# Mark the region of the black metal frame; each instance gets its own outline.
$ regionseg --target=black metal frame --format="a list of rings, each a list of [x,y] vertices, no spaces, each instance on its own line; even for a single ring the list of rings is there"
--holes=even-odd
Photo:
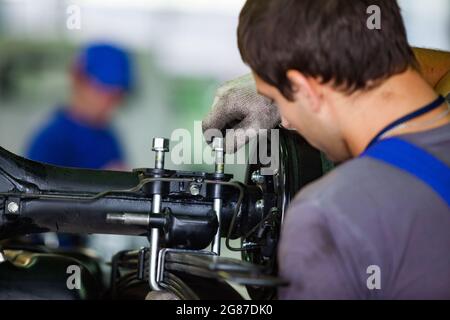
[[[0,239],[27,234],[53,231],[78,234],[101,233],[148,236],[151,228],[161,229],[163,243],[159,258],[160,286],[183,298],[202,298],[198,283],[220,285],[229,297],[237,298],[236,292],[225,282],[232,281],[246,286],[251,297],[257,299],[272,299],[275,295],[275,288],[286,283],[276,277],[276,250],[283,216],[290,200],[299,189],[323,174],[321,154],[293,132],[280,128],[280,166],[273,176],[265,176],[262,182],[255,183],[249,178],[253,172],[261,169],[261,165],[250,165],[245,184],[231,182],[232,176],[223,174],[210,174],[202,172],[185,172],[159,169],[138,169],[131,172],[117,172],[62,168],[31,161],[17,156],[0,148]],[[216,198],[222,199],[220,233],[228,239],[243,238],[243,243],[253,243],[253,245],[230,249],[242,251],[244,262],[233,261],[209,254],[203,254],[203,250],[212,242],[218,227],[217,217],[212,210]],[[150,213],[154,194],[161,194],[163,214]],[[196,188],[196,194],[189,191],[194,183]],[[140,266],[147,266],[147,261],[141,261]],[[149,275],[141,271],[141,278]],[[149,259],[144,254],[141,259]]]

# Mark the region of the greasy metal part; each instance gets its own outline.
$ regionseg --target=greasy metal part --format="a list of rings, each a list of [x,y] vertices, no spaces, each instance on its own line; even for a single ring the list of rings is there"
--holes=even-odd
[[[215,174],[219,175],[224,173],[224,138],[215,137],[213,140],[212,147],[214,153],[215,167]],[[213,209],[217,215],[218,225],[218,230],[212,244],[211,249],[216,255],[220,255],[221,247],[221,222],[222,198],[215,198],[213,201]],[[216,188],[220,188],[220,186],[216,186]]]

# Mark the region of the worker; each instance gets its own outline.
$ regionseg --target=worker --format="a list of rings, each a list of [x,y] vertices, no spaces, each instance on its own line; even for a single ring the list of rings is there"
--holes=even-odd
[[[131,88],[132,78],[130,59],[127,53],[119,47],[104,43],[96,43],[87,46],[78,54],[71,68],[70,73],[71,86],[70,101],[57,109],[46,123],[34,134],[25,156],[33,160],[61,166],[95,169],[120,169],[125,168],[125,158],[118,138],[110,125],[113,114]]]
[[[122,103],[126,95],[132,89],[132,70],[130,58],[126,51],[118,46],[106,43],[93,43],[82,49],[71,66],[70,73],[71,89],[69,102],[57,108],[46,122],[33,136],[29,144],[26,155],[29,159],[58,166],[94,169],[121,170],[126,169],[124,154],[118,138],[111,126],[111,121],[115,111]],[[57,234],[45,234],[43,240],[47,245],[63,248],[86,246],[86,238],[77,235]],[[34,242],[41,242],[42,238],[38,237]]]
[[[280,275],[290,283],[279,291],[279,299],[450,299],[450,107],[444,98],[449,92],[450,54],[432,50],[412,49],[408,43],[405,28],[397,1],[389,0],[247,0],[239,19],[238,42],[242,59],[252,69],[252,74],[230,82],[219,90],[213,109],[203,122],[203,129],[250,128],[255,130],[273,128],[282,120],[284,125],[297,130],[309,143],[322,151],[331,159],[342,164],[320,179],[302,189],[292,202],[284,220],[278,254]],[[381,29],[367,28],[367,7],[377,5],[381,13]],[[247,137],[231,135],[226,137],[226,152],[233,152],[247,142]]]

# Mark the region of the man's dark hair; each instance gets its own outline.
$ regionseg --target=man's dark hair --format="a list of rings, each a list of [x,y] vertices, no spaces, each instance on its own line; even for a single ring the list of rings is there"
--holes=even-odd
[[[406,32],[399,6],[396,0],[248,0],[240,14],[238,33],[238,43],[242,58],[262,80],[278,88],[285,97],[292,100],[292,92],[291,85],[285,74],[290,69],[298,70],[307,76],[316,77],[323,83],[331,82],[335,87],[347,93],[374,87],[384,79],[404,71],[409,67],[416,68],[417,64],[412,48],[408,44]],[[381,29],[371,29],[366,25],[370,15],[366,12],[370,5],[377,5],[381,11]]]

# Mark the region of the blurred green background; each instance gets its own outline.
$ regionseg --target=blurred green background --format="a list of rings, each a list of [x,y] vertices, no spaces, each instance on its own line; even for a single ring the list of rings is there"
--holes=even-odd
[[[195,121],[200,121],[210,109],[215,91],[220,83],[249,71],[240,60],[235,37],[238,13],[243,1],[216,1],[213,6],[210,1],[126,1],[0,0],[0,145],[13,152],[23,155],[32,134],[55,108],[67,100],[69,93],[69,67],[80,46],[93,41],[109,41],[125,47],[132,55],[136,78],[136,86],[115,117],[114,126],[119,133],[126,155],[129,168],[153,166],[153,155],[150,149],[152,138],[156,136],[170,137],[174,129],[185,128],[193,134]],[[71,15],[67,10],[72,4],[80,8],[80,29],[69,29],[66,24]],[[176,169],[211,170],[207,165],[185,165]],[[232,167],[228,170],[242,177],[242,169]],[[201,136],[196,143],[203,143]],[[168,167],[173,167],[169,158]]]

